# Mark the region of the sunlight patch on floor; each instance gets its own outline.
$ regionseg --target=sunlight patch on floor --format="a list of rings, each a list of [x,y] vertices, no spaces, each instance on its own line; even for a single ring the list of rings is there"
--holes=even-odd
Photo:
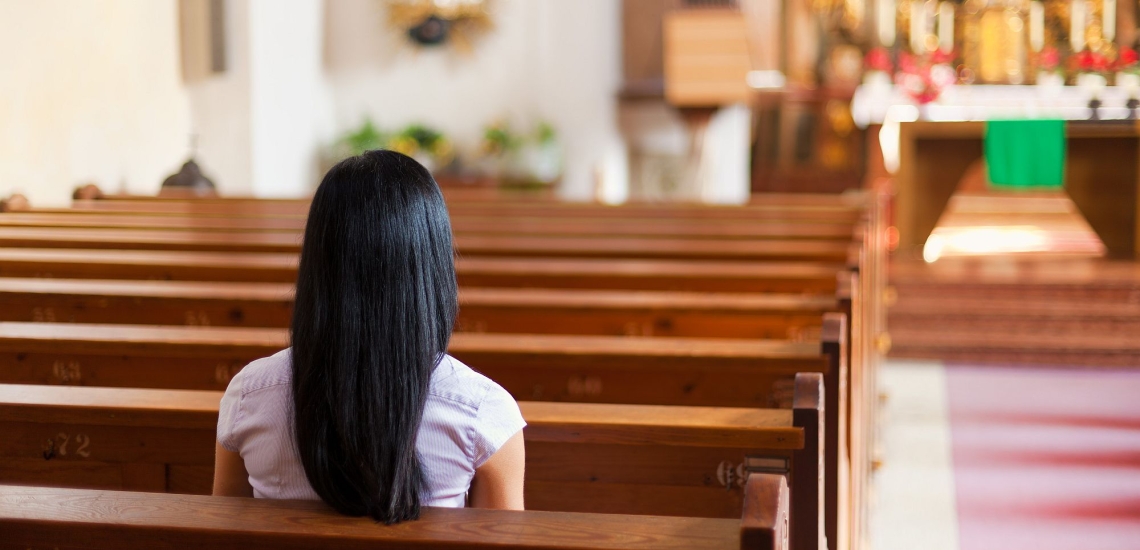
[[[1104,255],[1105,249],[1099,238],[1078,211],[1074,203],[1063,193],[1048,194],[974,193],[957,193],[950,201],[945,212],[924,246],[923,257],[929,264],[946,257],[998,255],[1022,255],[1069,257],[1099,257]]]

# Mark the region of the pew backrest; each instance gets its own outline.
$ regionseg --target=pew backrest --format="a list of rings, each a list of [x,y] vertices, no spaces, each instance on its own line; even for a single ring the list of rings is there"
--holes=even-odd
[[[420,519],[385,527],[368,518],[345,517],[315,501],[278,501],[258,499],[12,486],[0,486],[0,529],[5,533],[0,547],[29,549],[64,547],[80,550],[117,550],[123,548],[193,547],[233,550],[324,548],[354,549],[401,548],[453,548],[534,550],[683,549],[710,550],[788,550],[788,489],[783,476],[755,474],[748,480],[745,512],[740,520],[468,509],[424,508]]]

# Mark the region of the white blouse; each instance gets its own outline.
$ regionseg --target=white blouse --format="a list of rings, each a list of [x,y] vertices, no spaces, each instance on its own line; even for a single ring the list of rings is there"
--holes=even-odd
[[[525,426],[520,410],[511,395],[496,383],[446,354],[434,371],[416,444],[426,481],[425,494],[421,495],[421,504],[426,506],[463,507],[475,471],[509,439]],[[254,361],[239,372],[231,381],[220,404],[217,439],[224,448],[241,455],[247,471],[256,498],[319,500],[305,474],[295,442],[292,411],[291,380],[292,375],[290,350],[286,349],[270,357]]]

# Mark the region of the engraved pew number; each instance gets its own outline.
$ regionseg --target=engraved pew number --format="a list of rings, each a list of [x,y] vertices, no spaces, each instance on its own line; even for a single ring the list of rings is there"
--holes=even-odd
[[[54,437],[48,438],[44,445],[43,452],[43,457],[46,461],[58,457],[66,457],[70,453],[79,458],[90,458],[90,439],[87,435],[79,434],[72,436],[66,433],[60,432]]]

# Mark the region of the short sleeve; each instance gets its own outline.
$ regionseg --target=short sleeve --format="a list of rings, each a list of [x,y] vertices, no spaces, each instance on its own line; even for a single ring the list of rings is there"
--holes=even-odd
[[[475,426],[474,451],[474,468],[479,468],[492,456],[513,436],[525,427],[526,423],[517,404],[512,396],[497,384],[492,384],[477,412]]]
[[[224,448],[232,452],[239,452],[239,442],[235,436],[237,423],[240,417],[243,389],[241,371],[231,379],[231,380],[220,402],[217,431],[217,441]]]

